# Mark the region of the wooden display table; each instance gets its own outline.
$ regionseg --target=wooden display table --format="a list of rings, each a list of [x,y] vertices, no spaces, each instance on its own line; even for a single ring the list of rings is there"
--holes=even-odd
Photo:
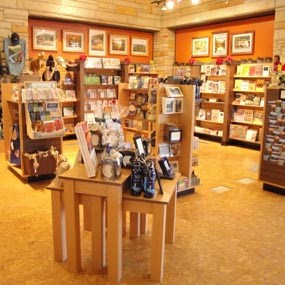
[[[151,199],[147,199],[142,196],[137,197],[130,194],[129,185],[130,171],[123,168],[121,178],[116,181],[106,181],[101,179],[101,173],[98,173],[96,178],[88,178],[83,164],[77,164],[70,170],[60,176],[64,185],[63,189],[50,186],[47,188],[51,190],[52,200],[52,212],[55,261],[62,261],[67,260],[67,269],[71,272],[77,273],[81,270],[79,204],[82,204],[88,207],[90,212],[90,229],[92,233],[92,259],[94,268],[100,269],[104,266],[105,258],[105,214],[104,201],[107,201],[108,232],[107,239],[108,267],[108,280],[111,282],[119,282],[122,275],[122,230],[123,210],[130,211],[132,215],[147,214],[153,214],[152,250],[151,265],[151,280],[161,281],[163,276],[164,242],[173,243],[175,230],[176,202],[176,184],[181,174],[176,174],[175,179],[171,180],[162,180],[164,194],[162,195],[157,192],[155,197]],[[134,218],[130,227],[138,227]]]

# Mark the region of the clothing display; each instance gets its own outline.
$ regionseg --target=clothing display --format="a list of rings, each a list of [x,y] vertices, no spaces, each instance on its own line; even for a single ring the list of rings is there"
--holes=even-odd
[[[6,60],[6,61],[10,74],[17,76],[21,74],[21,73],[24,68],[25,64],[26,44],[25,40],[21,39],[17,33],[12,33],[11,37],[5,38],[4,41],[4,49]]]

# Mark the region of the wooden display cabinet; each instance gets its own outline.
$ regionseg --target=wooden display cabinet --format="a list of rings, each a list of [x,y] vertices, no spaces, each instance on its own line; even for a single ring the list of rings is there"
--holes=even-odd
[[[186,184],[185,187],[178,187],[178,194],[186,193],[194,191],[194,185],[191,185],[191,180],[193,172],[193,168],[192,164],[194,132],[195,94],[195,85],[171,85],[166,84],[164,85],[159,85],[157,103],[157,112],[156,135],[156,155],[161,156],[162,149],[168,146],[171,147],[166,134],[167,129],[169,124],[175,125],[177,127],[182,130],[182,139],[175,147],[179,145],[179,154],[178,152],[174,154],[170,150],[168,158],[170,162],[178,162],[178,169],[182,176],[179,184]],[[169,86],[176,86],[180,88],[183,94],[183,112],[163,113],[162,99],[167,97],[165,88]]]
[[[107,105],[109,105],[118,99],[118,85],[121,78],[121,69],[103,68],[86,68],[83,61],[80,61],[80,65],[78,71],[74,72],[75,79],[76,91],[78,103],[77,106],[78,106],[77,111],[78,121],[86,121],[91,125],[94,121],[96,116],[101,118],[102,114],[99,114],[98,110],[102,108],[97,107],[98,102],[107,102]],[[90,81],[89,79],[92,78],[96,80]]]
[[[5,158],[9,167],[17,174],[22,178],[27,179],[34,175],[25,171],[24,164],[24,159],[23,154],[26,153],[32,154],[38,151],[43,151],[48,150],[52,145],[61,155],[62,151],[62,137],[51,137],[44,139],[31,139],[27,134],[27,128],[25,112],[25,107],[21,100],[21,94],[22,84],[5,83],[1,83],[2,98],[3,114],[4,136],[4,146]],[[12,133],[14,124],[17,124],[19,129],[19,139],[20,161],[19,165],[12,164],[10,160]],[[48,173],[41,173],[41,175],[47,174],[51,174],[48,169]],[[18,93],[17,97],[12,94]]]
[[[276,88],[271,87],[267,89],[265,97],[264,119],[263,122],[264,124],[261,146],[260,164],[259,173],[259,179],[264,182],[263,189],[285,194],[285,134],[284,130],[285,124],[284,125],[285,117],[285,89],[276,87]]]
[[[203,135],[212,138],[216,138],[220,139],[222,144],[227,144],[228,140],[229,124],[231,117],[230,103],[228,99],[232,97],[231,93],[233,89],[233,77],[235,70],[235,65],[207,65],[205,64],[201,70],[201,77],[204,81],[202,86],[200,95],[201,97],[201,103],[196,115],[195,133],[199,136]]]
[[[266,91],[266,87],[271,83],[271,66],[265,63],[259,63],[257,64],[241,64],[237,66],[234,78],[234,84],[232,98],[230,98],[231,110],[232,113],[231,118],[229,138],[230,141],[234,141],[260,146],[260,138],[262,133],[264,109],[264,96]]]

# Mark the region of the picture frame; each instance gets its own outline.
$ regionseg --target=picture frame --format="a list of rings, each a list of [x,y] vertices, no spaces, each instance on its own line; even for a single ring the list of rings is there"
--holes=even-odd
[[[249,32],[237,33],[231,34],[231,54],[234,55],[253,54],[254,46],[254,31],[247,31]]]
[[[131,55],[140,56],[148,56],[148,52],[149,46],[148,39],[146,38],[132,37],[131,40]]]
[[[226,31],[222,31],[224,32],[216,32],[212,33],[212,57],[226,57],[228,54],[228,32]]]
[[[110,35],[109,42],[109,52],[110,54],[114,54],[127,55],[129,52],[129,36],[119,35]]]
[[[175,98],[173,98],[163,97],[162,100],[162,113],[165,114],[171,114],[175,113]]]
[[[33,27],[33,49],[38,50],[42,50],[57,51],[57,30],[55,29],[44,28],[38,27]]]
[[[79,32],[67,31],[63,30],[63,51],[68,52],[83,52],[84,50],[84,34],[83,32]]]
[[[179,162],[177,161],[169,161],[170,167],[171,165],[172,170],[174,173],[178,173],[179,171]]]
[[[183,94],[180,88],[176,86],[165,86],[165,89],[167,97],[173,97],[171,98],[178,97],[183,97]]]
[[[183,111],[183,98],[175,98],[175,113],[182,113]]]
[[[89,29],[89,55],[92,56],[106,56],[106,31],[102,30]]]
[[[206,37],[192,38],[192,56],[197,57],[209,56],[209,38],[207,35]]]

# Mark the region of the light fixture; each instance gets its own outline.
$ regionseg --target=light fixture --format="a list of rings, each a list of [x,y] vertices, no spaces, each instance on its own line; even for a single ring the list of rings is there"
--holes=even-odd
[[[170,10],[174,8],[175,4],[178,4],[182,2],[184,0],[152,0],[150,3],[155,5],[161,7],[161,10],[165,11],[166,10]],[[197,5],[200,1],[201,0],[191,0],[191,4],[193,5]]]

